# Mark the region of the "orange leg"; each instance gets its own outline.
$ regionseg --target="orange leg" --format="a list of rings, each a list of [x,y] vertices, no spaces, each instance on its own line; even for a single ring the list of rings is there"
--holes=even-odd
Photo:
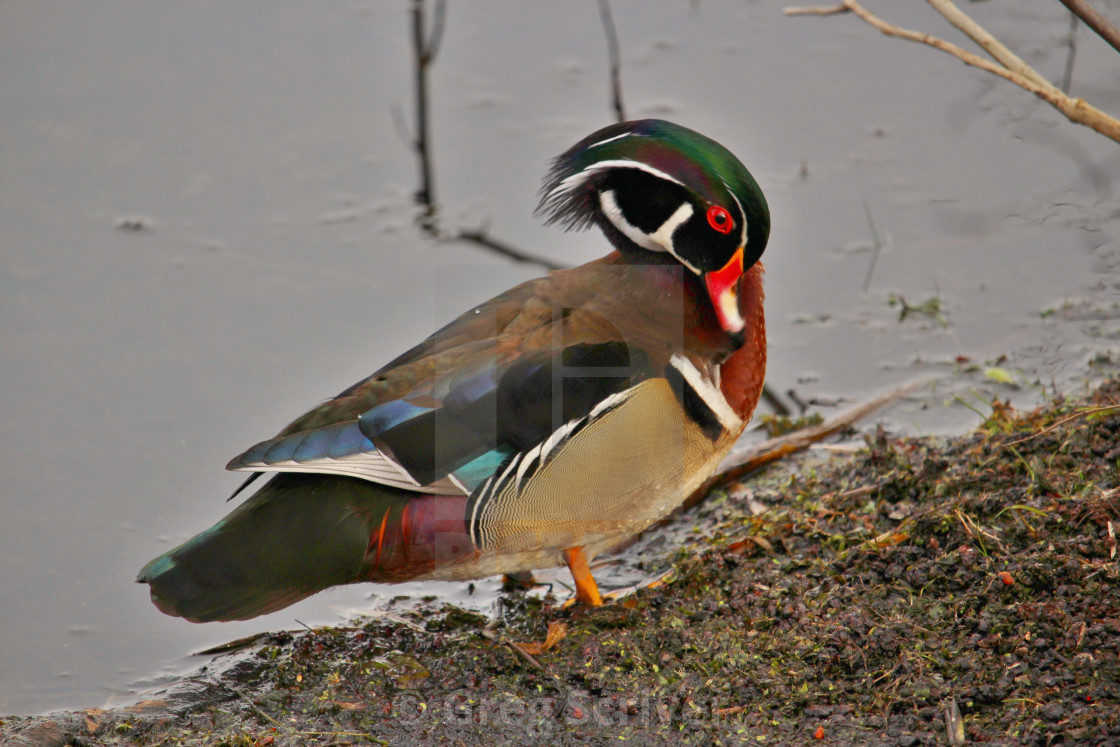
[[[588,606],[599,606],[603,604],[597,585],[590,571],[587,560],[582,547],[573,547],[563,551],[564,558],[567,563],[575,583],[577,601]]]

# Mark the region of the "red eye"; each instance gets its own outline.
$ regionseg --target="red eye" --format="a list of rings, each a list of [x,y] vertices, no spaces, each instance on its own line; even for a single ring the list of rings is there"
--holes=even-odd
[[[725,208],[718,206],[711,206],[707,212],[707,218],[710,225],[713,229],[723,234],[729,234],[734,226],[731,216]]]

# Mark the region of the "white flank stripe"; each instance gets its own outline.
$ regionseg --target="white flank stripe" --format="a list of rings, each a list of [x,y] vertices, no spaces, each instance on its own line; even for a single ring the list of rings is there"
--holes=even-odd
[[[541,444],[539,444],[529,451],[521,461],[517,471],[514,490],[520,492],[524,476],[533,460],[539,458],[541,453]]]
[[[563,425],[554,432],[543,444],[541,455],[541,461],[542,467],[547,460],[553,449],[557,447],[563,440],[582,419],[580,418]]]
[[[493,490],[496,493],[504,490],[504,485],[514,473],[524,454],[517,454],[503,472],[498,476],[494,483]]]
[[[481,547],[480,538],[476,535],[475,530],[478,520],[478,514],[481,507],[485,501],[486,496],[494,479],[492,475],[484,482],[479,490],[478,497],[473,508],[470,520],[468,525],[472,541],[475,547]]]
[[[734,432],[741,427],[742,421],[732,409],[719,388],[713,384],[709,378],[705,377],[687,357],[676,352],[671,358],[670,362],[682,375],[685,380],[711,409],[725,429]]]
[[[627,389],[613,394],[600,401],[587,416],[589,420],[594,420],[605,411],[614,407],[633,394],[636,387],[631,387]]]

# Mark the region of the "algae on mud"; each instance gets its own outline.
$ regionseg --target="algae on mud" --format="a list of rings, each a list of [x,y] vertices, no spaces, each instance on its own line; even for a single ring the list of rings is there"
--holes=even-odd
[[[917,745],[974,742],[1009,744],[1113,744],[1120,740],[1120,598],[1115,529],[1120,520],[1120,381],[1110,381],[1082,401],[1062,400],[1030,413],[1015,413],[999,401],[975,433],[952,439],[896,439],[880,431],[866,436],[867,447],[853,458],[770,467],[706,501],[661,530],[683,544],[673,558],[680,577],[668,586],[641,591],[621,603],[593,610],[561,610],[530,595],[509,594],[498,635],[486,637],[487,618],[452,608],[300,633],[270,635],[249,652],[222,656],[178,688],[126,709],[1,719],[0,740],[7,744],[265,745],[270,744],[576,744],[615,742]],[[543,641],[549,623],[566,622],[567,636],[531,660],[515,654],[508,641]]]

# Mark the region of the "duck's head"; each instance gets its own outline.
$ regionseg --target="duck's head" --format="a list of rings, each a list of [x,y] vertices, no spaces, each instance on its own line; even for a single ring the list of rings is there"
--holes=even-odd
[[[651,258],[670,255],[704,282],[721,327],[730,334],[739,334],[745,325],[738,306],[739,278],[761,257],[769,236],[770,216],[764,195],[747,168],[724,146],[690,129],[662,120],[648,119],[614,124],[593,133],[556,158],[544,184],[538,212],[546,214],[548,223],[559,222],[569,229],[598,225],[621,253]]]

